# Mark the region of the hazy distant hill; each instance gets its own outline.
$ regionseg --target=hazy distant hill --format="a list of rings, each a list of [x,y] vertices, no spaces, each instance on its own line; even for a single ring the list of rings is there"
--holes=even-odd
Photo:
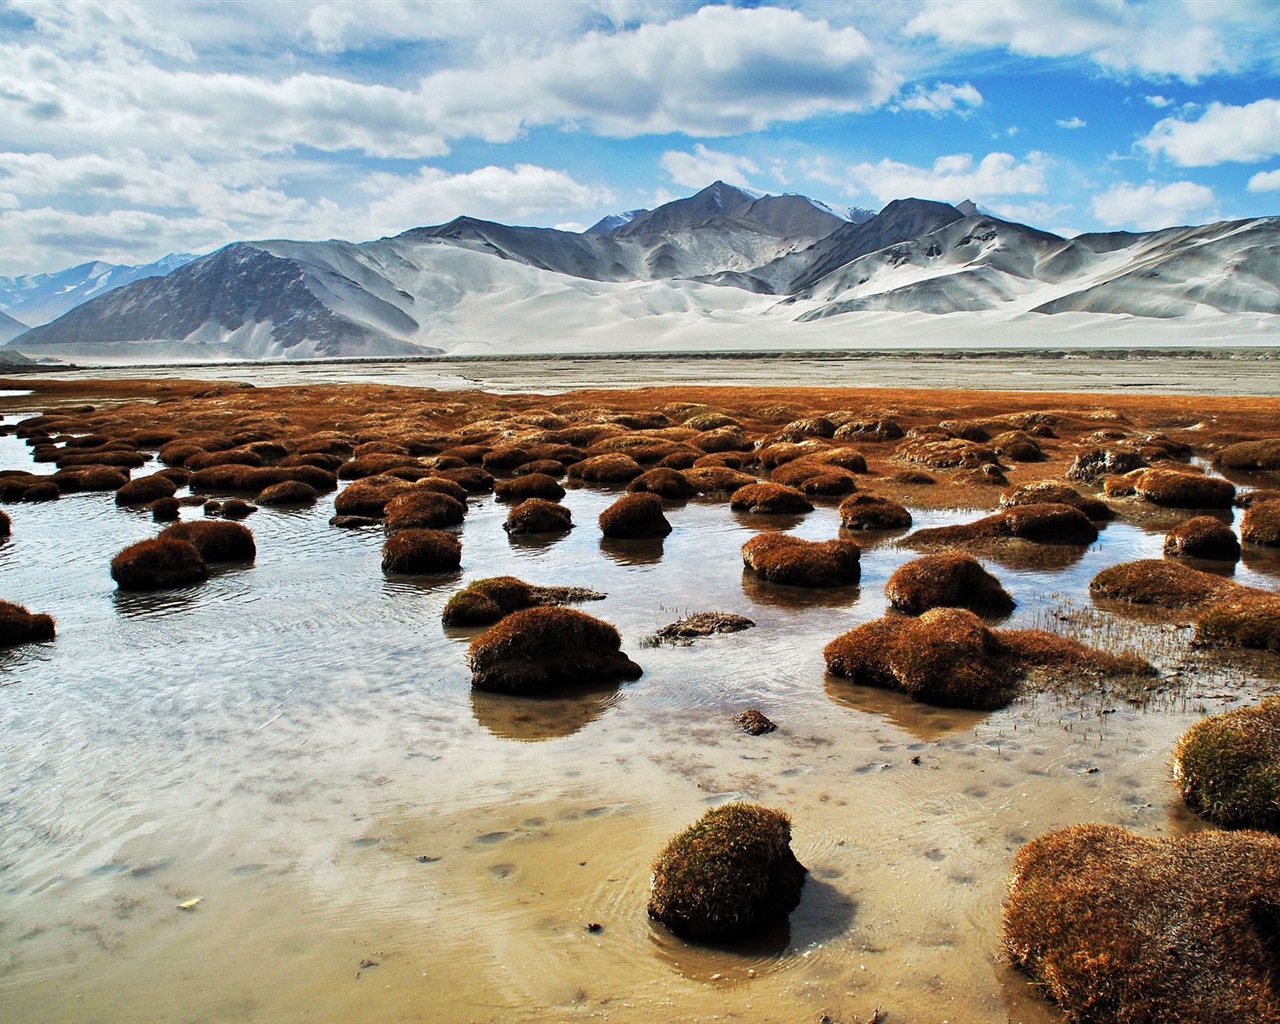
[[[848,314],[1077,314],[1161,318],[1280,313],[1280,218],[1267,218],[1153,232],[1086,235],[1072,240],[991,216],[977,207],[908,199],[892,202],[875,216],[844,217],[800,195],[764,196],[717,182],[692,197],[603,220],[584,233],[504,225],[465,217],[366,243],[287,241],[241,242],[85,302],[54,321],[18,335],[10,344],[28,354],[143,360],[398,355],[455,351],[612,351],[624,346],[745,345],[765,336],[802,347],[818,328]]]
[[[163,276],[197,257],[190,254],[170,254],[157,261],[139,266],[114,265],[98,261],[84,264],[51,274],[30,275],[8,278],[0,277],[0,309],[29,327],[47,323],[86,301],[117,288],[148,278]]]

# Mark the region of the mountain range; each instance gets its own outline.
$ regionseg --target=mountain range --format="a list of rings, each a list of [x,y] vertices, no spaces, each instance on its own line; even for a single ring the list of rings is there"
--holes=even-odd
[[[1058,314],[1084,314],[1063,321],[1093,323],[1099,316],[1198,321],[1244,314],[1270,332],[1280,309],[1280,218],[1271,217],[1141,233],[1086,234],[1069,239],[994,216],[973,205],[904,198],[878,211],[838,212],[802,195],[764,195],[716,182],[694,195],[658,207],[605,218],[584,232],[512,226],[465,217],[369,242],[239,241],[202,257],[169,257],[172,267],[124,268],[138,276],[14,337],[9,345],[29,355],[136,361],[419,355],[423,354],[650,350],[655,347],[746,347],[766,339],[779,347],[802,347],[812,338],[857,347],[861,326],[894,314],[981,314],[980,323],[1015,320],[1034,342],[1034,325]],[[52,291],[36,300],[38,278],[0,279],[0,307],[21,320],[18,306],[5,304],[12,281],[28,282],[28,310],[52,308]]]

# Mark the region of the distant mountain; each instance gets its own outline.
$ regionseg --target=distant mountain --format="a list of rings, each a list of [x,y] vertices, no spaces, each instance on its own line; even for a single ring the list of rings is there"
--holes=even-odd
[[[1227,313],[1280,314],[1280,217],[1151,232],[1086,235],[1072,240],[992,216],[969,202],[957,206],[921,199],[894,200],[872,217],[852,221],[801,195],[762,195],[717,182],[692,196],[579,232],[505,225],[466,217],[366,243],[278,241],[238,242],[169,272],[108,292],[14,338],[10,345],[30,355],[129,360],[391,356],[443,352],[608,350],[625,345],[733,344],[734,337],[752,341],[770,331],[801,344],[813,333],[803,325],[858,313],[1109,314],[1154,318]]]
[[[0,343],[6,342],[27,330],[29,326],[8,315],[0,312]]]
[[[98,261],[84,264],[55,273],[6,278],[0,276],[0,309],[28,326],[40,325],[55,319],[81,303],[115,289],[144,279],[163,276],[198,257],[190,254],[170,254],[154,262],[138,266],[115,265]]]

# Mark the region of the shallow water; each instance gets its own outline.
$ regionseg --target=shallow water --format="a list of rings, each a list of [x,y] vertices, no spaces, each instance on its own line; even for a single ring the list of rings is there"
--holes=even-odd
[[[752,1020],[868,1019],[878,1005],[899,1021],[1055,1021],[1056,1013],[1000,961],[1000,899],[1013,852],[1035,834],[1079,821],[1117,822],[1153,834],[1194,828],[1167,776],[1172,741],[1201,715],[1250,701],[1280,683],[1280,658],[1192,652],[1179,620],[1125,615],[1089,602],[1087,583],[1106,564],[1159,555],[1166,522],[1109,525],[1093,546],[983,558],[1020,603],[1005,625],[1051,628],[1157,659],[1166,673],[1147,700],[1106,692],[1035,694],[993,714],[932,708],[824,676],[821,647],[841,632],[884,613],[883,582],[914,553],[891,536],[865,536],[861,586],[825,592],[770,586],[743,574],[738,548],[759,529],[780,525],[814,540],[838,534],[835,502],[788,520],[733,514],[725,502],[699,500],[667,507],[675,531],[661,542],[603,542],[594,520],[616,493],[574,488],[565,499],[578,528],[557,540],[510,540],[501,527],[507,508],[490,496],[474,499],[463,530],[463,572],[446,578],[383,577],[380,531],[331,529],[332,495],[304,512],[261,510],[247,521],[259,545],[255,564],[219,569],[205,585],[151,595],[117,594],[107,568],[116,550],[157,530],[147,514],[117,509],[108,493],[10,507],[14,536],[0,547],[1,596],[56,616],[58,640],[0,654],[0,997],[7,1021],[130,1019],[274,1021],[300,1016],[334,1020],[696,1020],[724,1014]],[[644,916],[650,862],[664,841],[710,805],[740,797],[790,812],[797,856],[812,872],[788,926],[749,947],[715,951],[677,941]],[[464,655],[472,631],[445,631],[439,612],[461,582],[500,573],[607,592],[584,609],[618,625],[641,680],[544,702],[471,693]],[[645,645],[646,636],[685,613],[713,608],[749,615],[756,628],[679,647]],[[1280,558],[1257,548],[1234,571],[1240,583],[1277,589]],[[752,738],[737,731],[731,717],[753,705],[780,725],[774,734]],[[22,442],[1,437],[0,467],[32,468]],[[964,521],[977,512],[919,512],[917,527]]]

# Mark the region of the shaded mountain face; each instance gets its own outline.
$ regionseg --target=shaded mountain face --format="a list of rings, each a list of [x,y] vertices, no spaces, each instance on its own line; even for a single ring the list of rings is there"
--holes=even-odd
[[[978,208],[905,198],[856,224],[801,196],[761,196],[717,182],[693,196],[580,233],[502,225],[466,217],[366,243],[274,241],[237,243],[174,270],[101,295],[10,342],[28,355],[140,359],[297,358],[423,354],[464,348],[498,353],[545,344],[552,350],[608,351],[628,338],[679,340],[696,328],[723,347],[736,329],[805,330],[802,324],[865,311],[939,314],[980,311],[1016,314],[1075,312],[1165,317],[1221,312],[1280,313],[1280,217],[1153,232],[1086,235],[1071,240],[991,216]]]
[[[196,258],[190,254],[171,254],[151,263],[138,266],[115,265],[102,262],[87,263],[55,273],[5,278],[0,277],[0,309],[27,326],[36,326],[53,320],[89,299],[143,279],[163,276]]]
[[[0,312],[0,343],[6,342],[27,330],[29,326],[6,314]]]

